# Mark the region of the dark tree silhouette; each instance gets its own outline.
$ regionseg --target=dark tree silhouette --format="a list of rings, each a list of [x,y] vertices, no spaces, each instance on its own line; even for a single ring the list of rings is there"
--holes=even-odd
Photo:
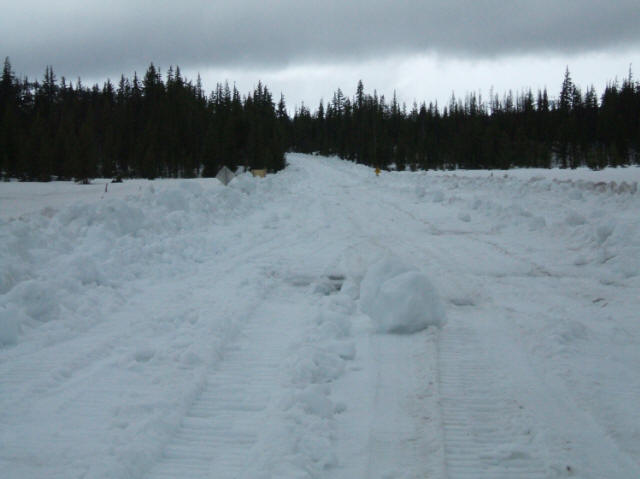
[[[368,94],[359,80],[354,97],[349,99],[339,88],[328,102],[321,101],[313,113],[303,103],[290,119],[283,94],[275,105],[271,91],[261,82],[243,98],[235,85],[218,84],[208,97],[204,94],[199,77],[195,85],[183,76],[178,66],[168,68],[164,81],[160,69],[151,63],[141,81],[136,72],[131,80],[122,75],[115,87],[109,80],[101,86],[85,87],[79,78],[74,84],[62,78],[58,81],[52,67],[47,65],[41,82],[16,78],[6,57],[0,80],[0,172],[3,177],[45,182],[52,178],[82,180],[96,176],[119,177],[172,177],[215,176],[221,166],[279,170],[285,167],[284,151],[317,152],[383,168],[414,169],[452,168],[573,167],[584,165],[594,168],[640,163],[640,84],[634,81],[632,72],[621,82],[610,82],[599,97],[592,85],[583,93],[573,82],[567,67],[557,100],[550,99],[546,89],[539,91],[508,92],[501,97],[492,92],[486,100],[474,92],[462,98],[454,96],[442,111],[437,104],[415,103],[409,109],[398,101],[395,91],[390,102],[376,92]]]

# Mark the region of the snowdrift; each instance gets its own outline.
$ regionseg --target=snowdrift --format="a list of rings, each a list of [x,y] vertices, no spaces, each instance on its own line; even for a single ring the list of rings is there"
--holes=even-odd
[[[68,328],[85,327],[104,318],[106,312],[125,302],[135,283],[146,279],[169,278],[186,273],[207,259],[220,253],[235,240],[223,235],[224,226],[229,220],[259,212],[270,185],[265,180],[261,186],[247,174],[233,179],[229,187],[222,186],[217,180],[165,181],[138,181],[138,193],[119,196],[116,187],[101,200],[56,208],[48,206],[35,213],[25,214],[18,218],[0,220],[0,345],[15,345],[21,334],[44,323],[61,319],[70,323]],[[258,200],[254,194],[259,187],[264,194]],[[124,184],[127,191],[131,191],[131,184]]]

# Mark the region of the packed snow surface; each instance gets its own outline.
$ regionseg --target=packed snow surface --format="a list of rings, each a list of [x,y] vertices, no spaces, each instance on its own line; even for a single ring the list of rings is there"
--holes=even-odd
[[[286,170],[261,180],[240,174],[225,187],[217,179],[130,181],[115,185],[97,179],[93,185],[0,183],[0,477],[5,478],[475,478],[640,478],[640,192],[640,169],[423,172],[381,172],[333,158],[289,154]]]

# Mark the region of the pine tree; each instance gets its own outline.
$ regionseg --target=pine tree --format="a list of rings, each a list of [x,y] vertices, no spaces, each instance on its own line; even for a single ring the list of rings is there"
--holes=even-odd
[[[567,65],[565,73],[560,95],[559,100],[559,109],[562,113],[566,114],[571,110],[573,93],[574,93],[574,86],[570,74],[569,70]]]

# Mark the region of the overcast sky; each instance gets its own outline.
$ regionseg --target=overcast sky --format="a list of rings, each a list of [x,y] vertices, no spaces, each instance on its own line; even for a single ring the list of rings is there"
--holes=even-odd
[[[556,96],[567,64],[576,83],[583,87],[594,84],[598,90],[615,77],[626,77],[630,63],[640,71],[640,0],[331,0],[315,1],[293,0],[206,0],[118,0],[102,1],[74,0],[15,2],[0,0],[0,55],[10,57],[15,73],[40,78],[46,65],[52,65],[58,77],[82,78],[85,84],[145,71],[151,60],[165,72],[169,65],[178,65],[191,79],[199,72],[208,91],[219,81],[235,81],[243,94],[262,79],[277,96],[282,90],[290,107],[303,102],[315,109],[320,98],[328,99],[338,86],[351,97],[360,78],[368,91],[375,90],[390,97],[395,89],[406,103],[419,100],[446,102],[453,89],[459,97],[472,90],[487,95],[492,86],[496,92],[548,86],[551,95]]]

